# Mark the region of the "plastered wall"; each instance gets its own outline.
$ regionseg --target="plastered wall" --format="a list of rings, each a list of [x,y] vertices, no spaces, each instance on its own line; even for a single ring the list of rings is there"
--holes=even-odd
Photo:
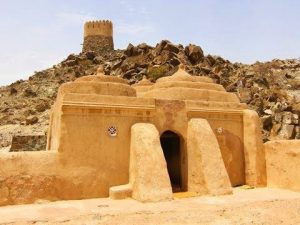
[[[113,26],[111,21],[107,21],[107,20],[105,21],[94,21],[86,22],[84,26],[84,37],[93,36],[98,36],[96,35],[104,36],[108,36],[112,37],[113,35]]]

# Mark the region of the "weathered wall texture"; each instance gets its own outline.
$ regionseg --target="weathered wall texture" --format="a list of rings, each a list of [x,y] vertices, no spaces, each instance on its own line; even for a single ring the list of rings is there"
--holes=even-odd
[[[227,194],[233,193],[232,192],[230,181],[226,170],[224,164],[219,146],[216,138],[207,120],[203,119],[191,119],[188,124],[187,142],[188,168],[188,191],[196,192],[200,194],[210,194],[214,195]]]
[[[156,201],[167,200],[172,199],[172,190],[170,181],[167,169],[167,166],[160,143],[158,131],[153,124],[142,123],[138,123],[133,125],[131,129],[131,139],[130,162],[130,177],[129,181],[132,187],[132,197],[137,200],[144,202],[151,201]]]
[[[244,110],[244,120],[243,118],[244,126],[244,144],[245,166],[245,172],[246,184],[253,186],[266,186],[266,173],[265,154],[264,152],[262,138],[260,122],[258,115],[255,111],[249,110]]]
[[[267,185],[270,187],[283,188],[289,189],[297,191],[300,191],[300,140],[282,140],[280,141],[270,141],[265,143],[264,145],[266,156],[267,181]]]
[[[113,37],[104,36],[100,36],[99,35],[95,36],[89,36],[84,38],[83,49],[82,51],[84,52],[93,51],[97,53],[100,53],[110,51],[114,49]]]
[[[10,152],[27,151],[37,151],[46,150],[47,138],[47,136],[43,135],[35,135],[37,136],[31,135],[26,135],[24,136],[13,136],[12,140],[12,144],[10,150]]]
[[[191,76],[181,68],[172,76],[162,78],[149,88],[149,92],[144,90],[143,95],[136,94],[137,90],[120,77],[103,75],[103,68],[99,68],[97,75],[86,76],[79,78],[74,82],[64,84],[60,87],[51,117],[48,139],[47,150],[40,155],[34,152],[30,154],[16,153],[1,155],[0,162],[1,167],[0,174],[0,204],[14,204],[26,202],[33,202],[38,199],[75,199],[111,196],[116,199],[129,196],[132,192],[133,197],[142,201],[168,199],[172,193],[168,173],[164,168],[172,162],[163,158],[163,152],[159,142],[159,136],[167,131],[175,133],[180,141],[179,153],[176,153],[176,175],[180,175],[180,191],[194,191],[199,193],[220,194],[231,193],[231,186],[246,184],[255,186],[262,185],[265,177],[265,161],[257,114],[245,109],[246,105],[239,103],[237,97],[227,92],[219,85],[213,84],[211,78]],[[173,147],[168,147],[168,152],[172,152]],[[177,96],[180,89],[180,97]]]
[[[55,200],[64,200],[90,198],[103,197],[108,197],[108,188],[107,184],[109,179],[108,176],[112,174],[103,173],[92,166],[75,166],[66,164],[61,154],[55,151],[44,151],[40,152],[29,152],[7,153],[2,153],[0,159],[1,170],[0,171],[0,205],[32,203],[40,199]],[[112,183],[112,185],[117,185],[121,183]],[[122,181],[127,183],[127,180]]]
[[[0,205],[31,203],[39,199],[43,199],[56,200],[61,198],[64,194],[64,188],[57,170],[56,163],[57,158],[55,152],[54,153],[43,151],[45,152],[30,152],[8,153],[2,153],[0,159],[1,170],[0,171]]]

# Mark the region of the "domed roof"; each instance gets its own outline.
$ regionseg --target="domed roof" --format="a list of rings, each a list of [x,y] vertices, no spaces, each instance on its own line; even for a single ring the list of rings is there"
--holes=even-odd
[[[213,83],[213,80],[210,78],[202,76],[193,76],[189,74],[185,71],[184,66],[185,65],[181,64],[180,63],[178,71],[176,72],[171,76],[164,77],[160,78],[155,82],[158,83],[174,81],[183,81],[196,82],[200,82]]]
[[[60,94],[70,93],[75,94],[92,94],[101,95],[122,96],[129,96],[136,97],[136,90],[128,84],[126,80],[116,76],[112,76],[104,75],[102,66],[100,66],[97,71],[97,75],[84,76],[77,79],[73,82],[63,84],[59,89]]]
[[[174,100],[186,100],[201,101],[224,102],[231,102],[238,103],[239,101],[236,95],[232,93],[227,93],[224,88],[220,85],[214,83],[212,79],[207,77],[201,76],[193,76],[189,74],[184,70],[184,66],[180,64],[178,71],[171,76],[159,78],[157,82],[146,91],[137,95],[142,97],[159,99]]]
[[[139,86],[150,86],[154,84],[154,83],[149,80],[148,80],[146,76],[143,76],[143,79],[141,80],[137,83],[131,86],[136,86],[134,87]]]
[[[143,79],[137,83],[133,85],[132,85],[136,91],[137,92],[137,96],[141,96],[143,93],[148,91],[154,84],[155,83],[153,83],[146,78],[146,76],[143,76]]]
[[[128,84],[128,82],[120,77],[116,76],[112,76],[104,75],[104,71],[103,66],[99,66],[97,70],[97,71],[96,75],[92,75],[86,76],[81,77],[75,80],[75,82],[80,82],[84,81],[89,82],[110,82],[117,83]]]

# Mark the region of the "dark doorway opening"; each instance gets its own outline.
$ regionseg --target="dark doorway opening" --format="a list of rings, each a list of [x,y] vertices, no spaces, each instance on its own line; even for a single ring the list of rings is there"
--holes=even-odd
[[[166,131],[161,135],[160,140],[161,144],[166,162],[169,175],[173,191],[174,192],[178,192],[182,191],[181,176],[181,166],[180,145],[180,137],[175,133],[171,131]]]

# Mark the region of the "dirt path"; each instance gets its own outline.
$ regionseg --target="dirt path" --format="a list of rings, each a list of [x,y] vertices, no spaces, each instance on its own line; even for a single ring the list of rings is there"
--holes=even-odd
[[[232,195],[217,197],[198,197],[179,199],[166,202],[144,204],[130,199],[125,200],[95,199],[85,200],[65,201],[37,204],[0,207],[0,224],[65,224],[107,224],[111,225],[128,224],[132,225],[151,224],[157,224],[161,225],[168,224],[217,224],[219,225],[236,224],[240,225],[245,224],[300,224],[300,193],[285,190],[264,188],[245,190],[237,187]]]

